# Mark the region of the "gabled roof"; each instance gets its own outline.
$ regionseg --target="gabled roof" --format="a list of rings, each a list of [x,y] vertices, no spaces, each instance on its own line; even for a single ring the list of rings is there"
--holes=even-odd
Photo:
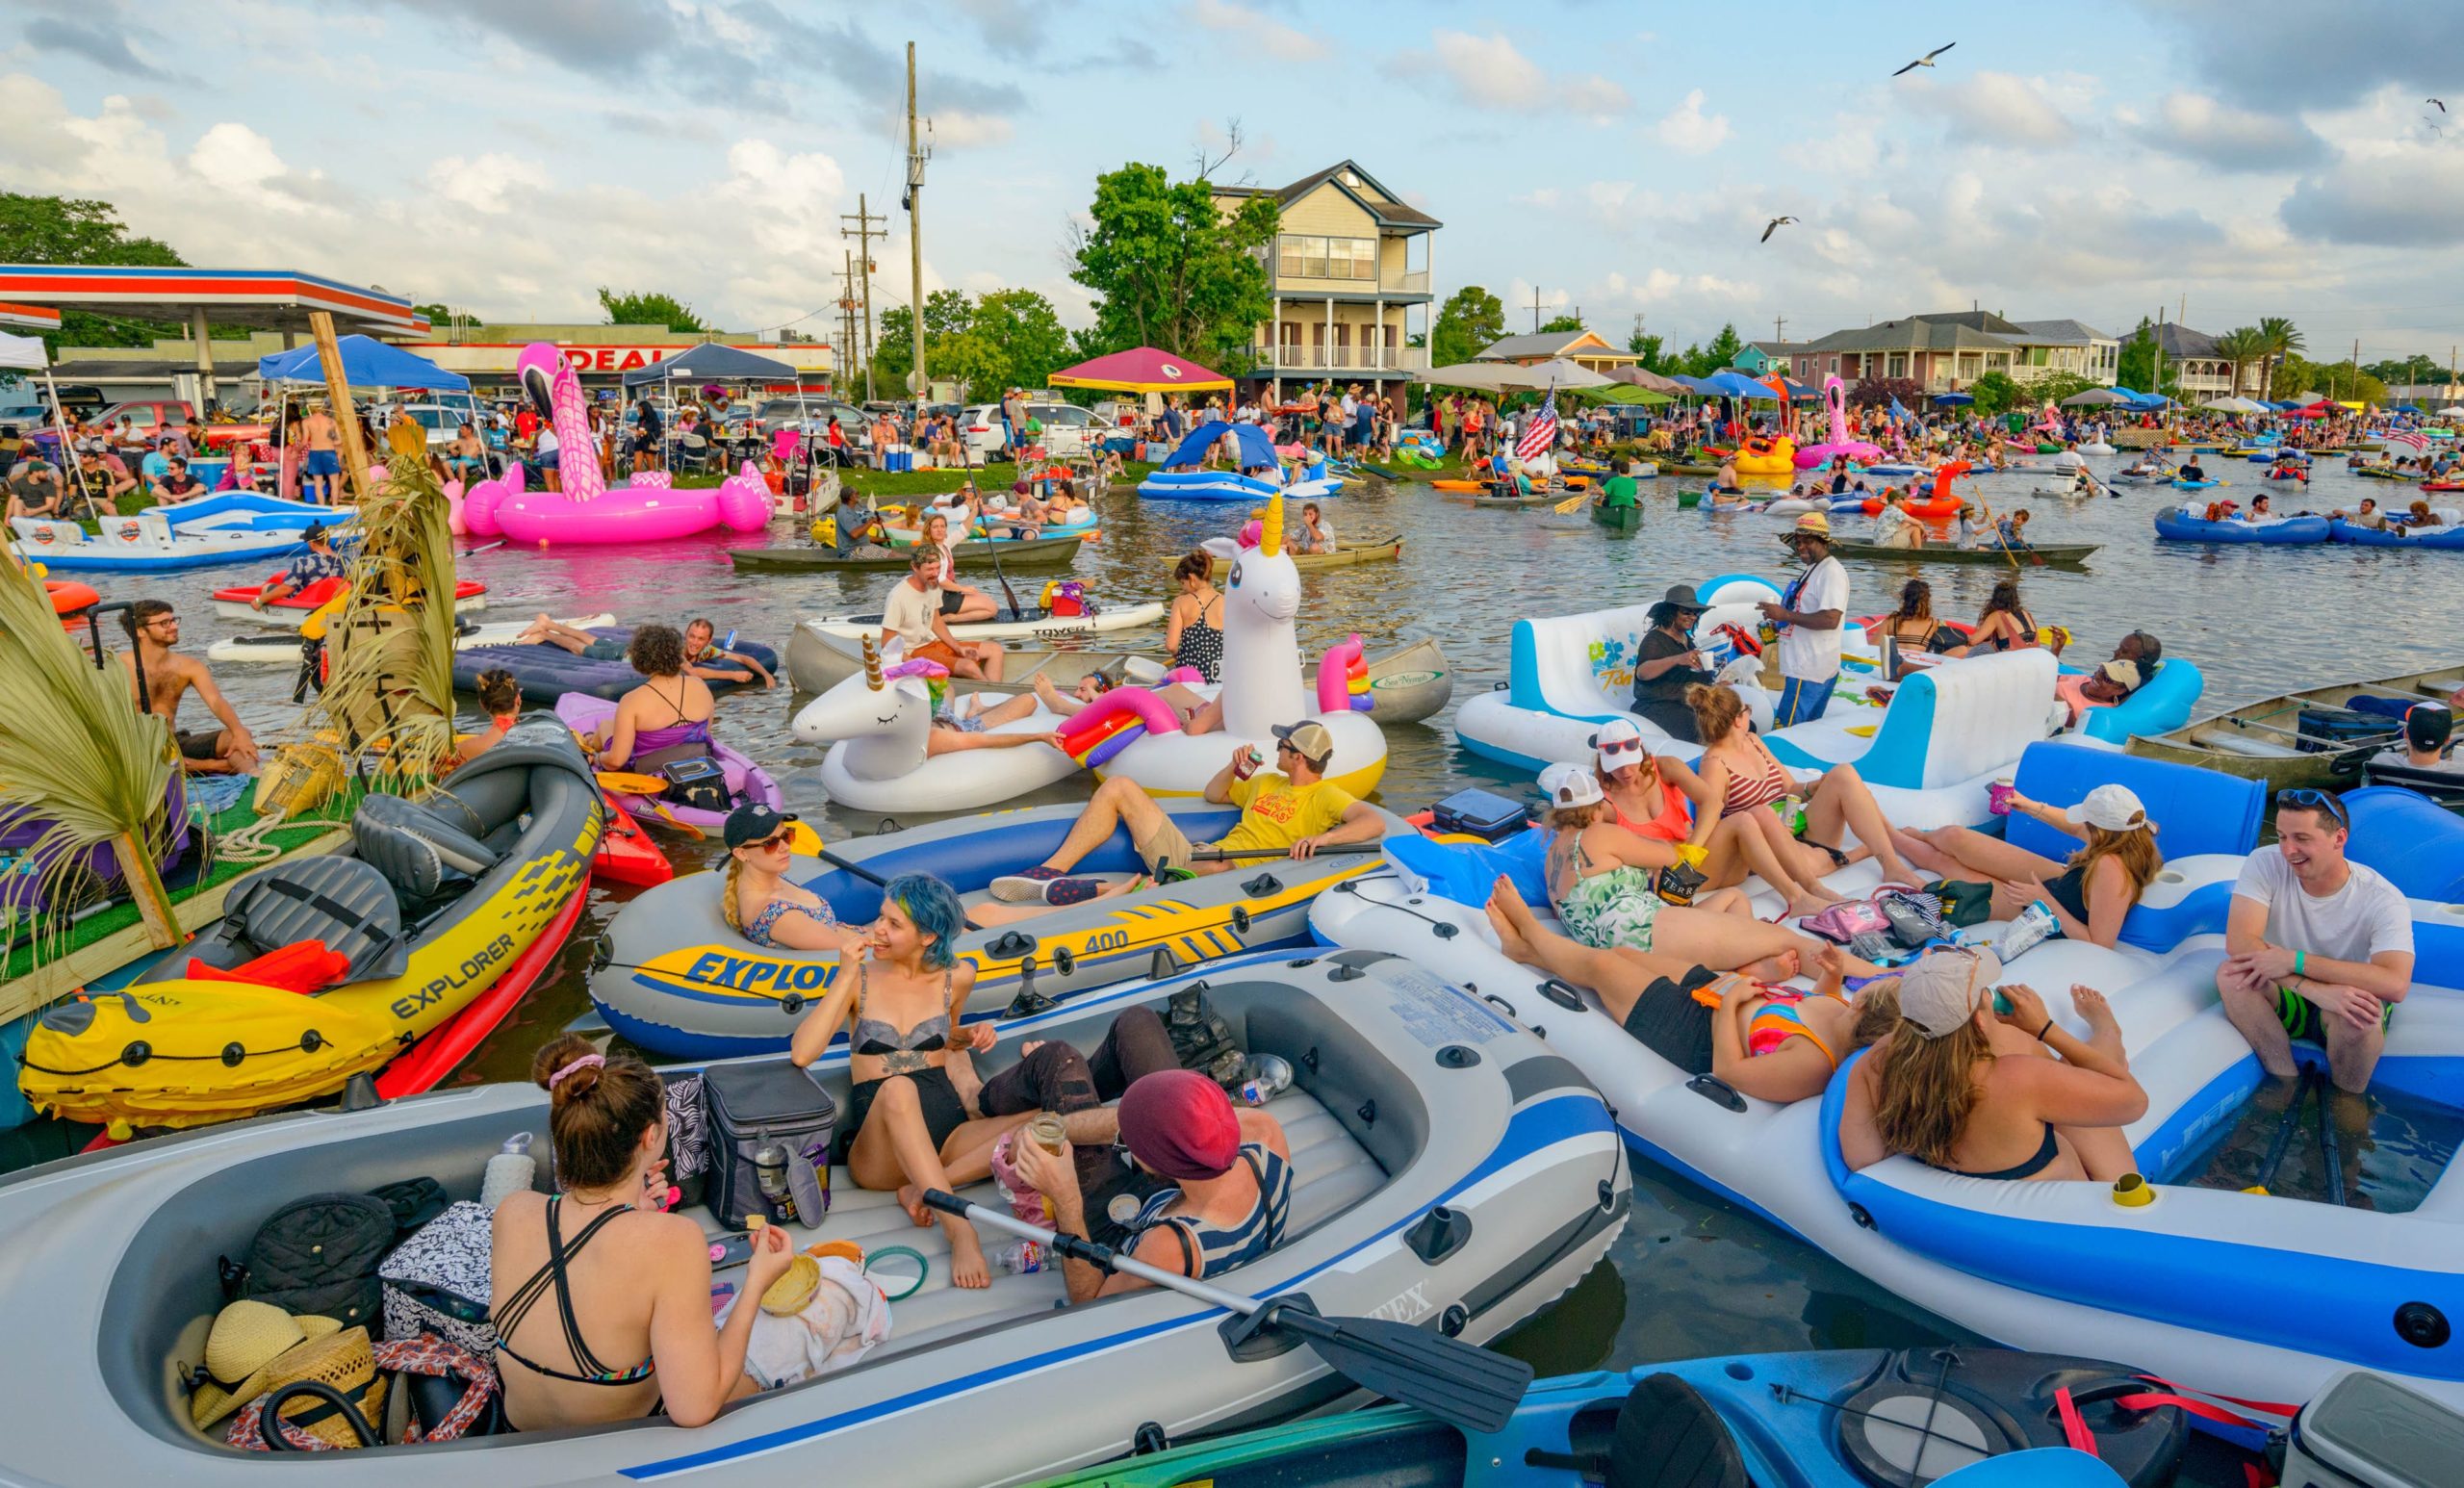
[[[1609,356],[1638,360],[1640,356],[1607,343],[1594,331],[1578,329],[1503,337],[1476,354],[1475,361],[1511,361],[1527,358],[1545,358],[1565,355]],[[1577,344],[1587,340],[1597,343],[1597,346],[1576,350]]]
[[[2156,344],[2166,356],[2177,359],[2218,359],[2221,356],[2215,337],[2175,322],[2167,322],[2154,328]]]
[[[1917,316],[1881,322],[1871,326],[1836,331],[1796,347],[1799,352],[1820,353],[1910,350],[2011,349],[2012,341],[1992,330],[1961,323],[1973,317],[1966,314],[1957,317]],[[2010,325],[1996,317],[1987,317],[1999,325]]]
[[[1751,341],[1747,345],[1767,356],[1778,358],[1786,357],[1806,348],[1810,344],[1806,342],[1765,341]]]
[[[1420,229],[1442,227],[1441,221],[1403,203],[1399,195],[1354,163],[1348,158],[1278,189],[1245,186],[1214,186],[1217,194],[1270,196],[1280,205],[1291,205],[1322,185],[1330,184],[1356,202],[1380,224]],[[1376,194],[1352,188],[1341,178],[1347,171]]]
[[[2057,320],[2015,322],[2022,334],[2017,338],[2029,345],[2085,345],[2098,341],[2112,341],[2116,338],[2075,320],[2062,319]]]
[[[2006,336],[2019,332],[2019,325],[1993,313],[1973,310],[1969,312],[1925,313],[1910,318],[1914,320],[1956,326]]]

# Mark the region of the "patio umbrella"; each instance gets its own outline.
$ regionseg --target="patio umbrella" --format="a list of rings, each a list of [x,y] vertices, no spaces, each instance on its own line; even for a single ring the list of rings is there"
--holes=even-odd
[[[1607,374],[1615,381],[1652,391],[1674,396],[1681,396],[1696,391],[1681,379],[1664,375],[1637,367],[1623,367]]]
[[[1576,396],[1596,399],[1606,403],[1624,405],[1654,405],[1671,402],[1675,399],[1669,394],[1630,384],[1613,383],[1603,388],[1572,390]]]
[[[1413,372],[1413,380],[1426,384],[1503,393],[1528,391],[1590,389],[1612,385],[1612,379],[1564,358],[1554,358],[1526,367],[1510,363],[1468,363]]]
[[[2198,406],[2204,411],[2219,411],[2230,413],[2238,413],[2246,411],[2238,398],[2226,398],[2213,400]]]
[[[1153,348],[1143,346],[1100,356],[1049,375],[1047,380],[1053,387],[1080,387],[1143,394],[1199,390],[1229,390],[1234,381],[1191,360]]]
[[[2082,392],[2060,401],[2063,407],[2107,406],[2129,403],[2133,399],[2110,389],[2098,388]]]
[[[1933,396],[1932,401],[1938,405],[1950,406],[1962,406],[1974,404],[1976,398],[1970,394],[1956,392],[1949,392]]]

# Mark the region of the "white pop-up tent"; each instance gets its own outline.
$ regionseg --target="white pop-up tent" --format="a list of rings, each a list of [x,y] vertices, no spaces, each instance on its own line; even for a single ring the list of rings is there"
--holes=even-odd
[[[74,481],[76,467],[70,456],[70,443],[45,346],[39,337],[23,337],[0,331],[0,372],[41,372],[43,382],[50,395],[50,416],[58,442],[57,457],[66,480]]]

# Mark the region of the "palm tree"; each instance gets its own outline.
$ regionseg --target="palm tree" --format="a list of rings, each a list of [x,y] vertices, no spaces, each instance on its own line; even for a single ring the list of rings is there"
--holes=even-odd
[[[2264,340],[2267,376],[2265,389],[2272,393],[2273,388],[2273,371],[2289,355],[2306,350],[2306,341],[2289,318],[2270,317],[2261,319],[2256,329]]]
[[[2239,396],[2242,370],[2249,363],[2262,360],[2269,354],[2265,335],[2255,327],[2243,326],[2216,338],[2217,354],[2227,360],[2232,371],[2227,396]]]

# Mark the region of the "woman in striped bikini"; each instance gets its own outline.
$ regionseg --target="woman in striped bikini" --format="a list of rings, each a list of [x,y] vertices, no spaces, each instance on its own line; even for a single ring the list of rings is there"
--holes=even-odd
[[[1697,684],[1687,689],[1686,700],[1695,710],[1698,730],[1707,746],[1697,770],[1720,796],[1722,816],[1751,813],[1760,818],[1782,859],[1800,879],[1816,877],[1870,855],[1879,860],[1886,882],[1918,883],[1893,844],[1893,829],[1853,764],[1835,764],[1812,782],[1798,782],[1754,731],[1741,699],[1727,687]],[[1764,808],[1791,795],[1803,798],[1803,827],[1794,828]],[[1843,853],[1839,844],[1852,830],[1862,847]]]

